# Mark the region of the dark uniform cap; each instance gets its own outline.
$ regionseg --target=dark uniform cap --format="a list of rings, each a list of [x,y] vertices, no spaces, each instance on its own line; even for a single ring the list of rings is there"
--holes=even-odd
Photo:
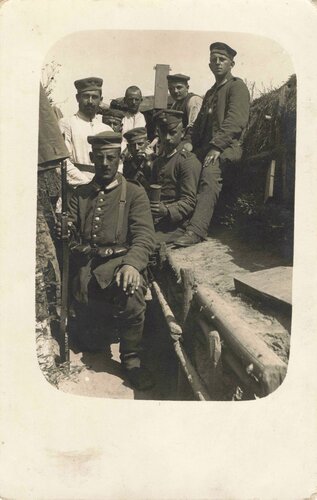
[[[110,118],[110,117],[119,120],[117,121],[122,121],[123,117],[124,119],[125,113],[122,111],[117,109],[107,108],[109,109],[105,109],[101,110],[101,114],[105,117]]]
[[[147,133],[145,128],[143,127],[140,127],[129,130],[123,136],[128,142],[129,144],[133,144],[137,142],[142,139],[147,139]]]
[[[156,113],[155,112],[154,118],[156,119],[157,123],[159,126],[164,125],[170,128],[175,128],[178,124],[182,122],[183,114],[183,112],[181,111],[176,110],[172,109],[161,109],[161,110]]]
[[[95,77],[91,77],[87,78],[81,79],[75,81],[74,84],[78,92],[79,93],[87,91],[93,91],[97,90],[101,91],[102,89],[103,80],[101,78]]]
[[[91,144],[93,149],[121,149],[122,134],[120,133],[109,131],[105,131],[100,133],[93,136],[88,136],[87,139],[89,144]]]
[[[175,74],[173,75],[167,75],[167,78],[168,82],[181,81],[179,82],[187,83],[190,79],[190,77],[186,75],[182,74]]]
[[[228,45],[224,43],[220,42],[215,42],[210,45],[210,52],[214,52],[226,55],[228,57],[232,60],[236,56],[237,52]]]

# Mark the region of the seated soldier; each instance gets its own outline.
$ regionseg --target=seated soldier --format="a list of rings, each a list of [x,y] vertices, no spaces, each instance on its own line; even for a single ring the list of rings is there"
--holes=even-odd
[[[151,168],[154,157],[154,153],[148,142],[146,129],[143,127],[139,127],[130,130],[123,135],[127,142],[128,154],[124,160],[123,165],[123,175],[128,179],[136,180],[142,184],[147,191],[149,187],[149,181],[151,174]]]
[[[201,171],[201,164],[195,155],[191,152],[184,150],[181,144],[184,134],[184,128],[182,120],[183,112],[170,109],[165,109],[159,111],[156,115],[157,127],[162,150],[161,155],[153,162],[151,180],[151,184],[161,185],[161,195],[159,203],[151,201],[151,209],[154,221],[157,239],[160,242],[173,243],[174,239],[183,234],[186,224],[193,212],[196,204],[196,198],[199,179]]]
[[[104,318],[104,328],[108,326],[111,319],[115,318],[119,330],[121,363],[131,384],[142,391],[154,385],[150,375],[140,362],[140,353],[145,311],[145,291],[144,280],[142,276],[154,247],[154,232],[148,197],[142,187],[126,180],[117,170],[120,156],[121,134],[113,132],[104,132],[93,136],[89,136],[88,141],[92,146],[91,159],[95,166],[95,176],[89,184],[77,188],[69,202],[69,217],[72,237],[71,248],[73,255],[77,257],[77,269],[73,284],[73,292],[76,300],[75,304],[79,321],[86,317],[94,318],[97,314]],[[94,348],[94,338],[87,336],[87,349]]]

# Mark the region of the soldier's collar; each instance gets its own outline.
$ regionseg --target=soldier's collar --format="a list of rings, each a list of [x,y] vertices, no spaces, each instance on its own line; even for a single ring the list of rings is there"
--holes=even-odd
[[[109,184],[107,186],[99,184],[94,178],[92,182],[92,187],[95,192],[100,192],[101,190],[105,191],[109,191],[118,186],[121,181],[120,176],[119,177],[117,172],[115,179]]]
[[[77,116],[84,121],[89,122],[91,122],[95,120],[96,119],[96,115],[91,119],[85,115],[80,111],[78,110],[76,114],[76,116]]]
[[[177,153],[177,149],[175,148],[169,155],[165,155],[166,158],[170,158],[176,154]]]
[[[215,83],[215,88],[217,88],[217,89],[221,87],[233,78],[232,74],[230,74],[232,73],[228,74],[224,80],[220,83],[219,84]]]

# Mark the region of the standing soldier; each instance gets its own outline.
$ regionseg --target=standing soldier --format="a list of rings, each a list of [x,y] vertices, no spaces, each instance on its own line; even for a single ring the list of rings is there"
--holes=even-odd
[[[217,42],[210,45],[210,69],[215,77],[216,82],[205,95],[201,109],[193,127],[192,136],[193,150],[203,164],[203,168],[198,193],[196,209],[186,230],[186,234],[174,243],[179,246],[189,246],[197,243],[206,238],[211,218],[222,187],[222,167],[227,163],[234,163],[242,157],[242,143],[244,132],[248,122],[249,112],[249,92],[244,82],[239,78],[232,75],[230,70],[234,67],[236,51],[226,44],[221,42]]]
[[[81,184],[85,184],[91,181],[94,175],[94,166],[90,159],[90,155],[91,148],[87,141],[87,137],[104,131],[112,131],[111,127],[101,122],[101,118],[97,113],[99,106],[102,101],[102,87],[103,79],[95,77],[91,77],[74,81],[74,84],[77,90],[76,99],[78,103],[78,112],[69,118],[62,118],[59,122],[60,129],[64,137],[65,142],[70,154],[70,159],[67,163],[67,178],[68,184],[74,187]]]
[[[122,132],[123,136],[128,131],[132,129],[142,127],[146,128],[146,123],[144,115],[139,111],[140,106],[142,101],[142,94],[140,89],[136,86],[131,86],[126,89],[124,100],[124,104],[128,107],[122,122]],[[125,139],[123,139],[122,151],[126,150],[127,143]]]
[[[146,267],[154,247],[154,232],[148,197],[142,187],[126,180],[118,171],[122,135],[114,132],[103,132],[94,136],[88,137],[88,141],[92,146],[91,159],[94,163],[96,172],[93,181],[86,185],[78,187],[74,192],[69,204],[69,219],[73,236],[71,246],[72,251],[78,260],[78,267],[73,286],[79,317],[83,318],[83,314],[93,319],[98,315],[102,318],[105,332],[111,318],[116,320],[119,329],[121,362],[131,384],[138,389],[143,390],[150,388],[153,384],[150,373],[141,366],[140,355],[145,309],[145,288],[142,273]],[[94,349],[94,336],[87,336],[87,350]]]
[[[194,123],[198,115],[202,105],[202,98],[199,96],[189,91],[189,87],[188,82],[191,77],[181,74],[167,75],[169,92],[174,102],[171,108],[183,112],[183,124],[185,131],[183,142],[189,150],[191,150],[190,143],[190,139]]]

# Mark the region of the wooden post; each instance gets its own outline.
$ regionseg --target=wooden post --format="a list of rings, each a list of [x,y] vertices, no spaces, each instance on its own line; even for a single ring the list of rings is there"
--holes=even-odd
[[[212,400],[213,399],[220,399],[222,392],[222,382],[223,378],[222,363],[222,354],[220,334],[204,321],[203,318],[198,318],[197,323],[203,334],[205,339],[203,346],[199,350],[195,347],[195,357],[197,370],[200,376],[205,383]]]
[[[191,304],[193,296],[194,289],[195,283],[195,279],[194,274],[192,269],[185,269],[181,268],[180,270],[181,282],[182,280],[183,294],[182,314],[181,323],[183,327],[185,324]]]
[[[167,108],[168,98],[168,87],[167,76],[170,70],[170,66],[165,64],[158,64],[154,67],[155,71],[155,76],[154,99],[154,109],[162,109]]]
[[[272,198],[274,193],[274,185],[275,173],[276,161],[272,160],[268,169],[267,174],[266,185],[265,190],[264,203],[270,198]]]

